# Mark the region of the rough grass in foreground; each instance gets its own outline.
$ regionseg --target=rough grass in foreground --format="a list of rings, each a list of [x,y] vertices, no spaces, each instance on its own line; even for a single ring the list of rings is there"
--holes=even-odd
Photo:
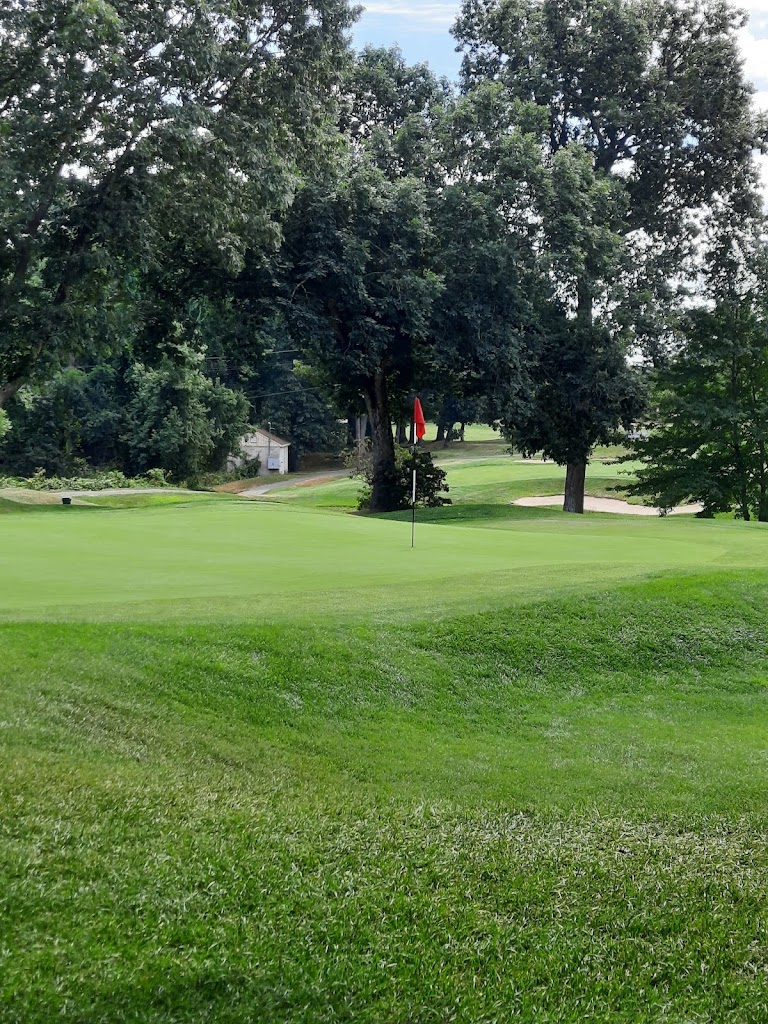
[[[436,1022],[763,1022],[768,1016],[768,874],[766,793],[768,574],[757,572],[654,582],[601,593],[405,625],[337,622],[319,627],[126,625],[26,623],[0,627],[3,667],[0,889],[0,1020],[36,1024],[61,1018],[85,1022]]]

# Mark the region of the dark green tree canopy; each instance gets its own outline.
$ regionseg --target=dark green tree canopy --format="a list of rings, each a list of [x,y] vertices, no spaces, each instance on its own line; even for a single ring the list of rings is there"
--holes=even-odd
[[[248,405],[243,395],[226,388],[220,381],[207,378],[201,370],[202,360],[200,354],[182,349],[173,360],[165,356],[156,367],[149,368],[137,363],[128,373],[131,396],[126,408],[125,422],[121,436],[130,473],[138,475],[154,467],[165,469],[173,479],[194,484],[203,471],[223,469],[228,455],[236,452],[238,443],[245,434],[248,421]]]
[[[286,250],[297,275],[295,315],[319,315],[325,335],[333,334],[337,343],[329,347],[326,339],[315,343],[315,333],[307,331],[306,345],[315,358],[324,362],[334,379],[348,387],[364,391],[377,373],[384,369],[393,388],[409,387],[416,343],[428,339],[432,303],[442,287],[429,268],[431,236],[425,193],[420,183],[410,178],[390,183],[378,170],[364,162],[351,162],[339,182],[310,184],[297,196],[286,230]]]
[[[237,270],[246,246],[276,240],[280,218],[290,199],[294,167],[315,144],[343,54],[350,11],[345,0],[245,0],[185,0],[169,5],[120,0],[1,0],[0,17],[0,406],[10,397],[44,354],[81,347],[86,336],[104,335],[108,325],[98,312],[131,295],[132,284],[148,266],[184,256],[179,237],[194,245],[214,269]]]
[[[465,52],[463,75],[466,88],[490,80],[501,83],[518,100],[547,111],[545,140],[551,153],[577,142],[594,154],[596,169],[608,172],[620,168],[630,196],[630,227],[664,231],[688,209],[706,203],[713,194],[749,194],[753,176],[751,154],[765,137],[765,126],[757,122],[751,110],[752,87],[745,81],[737,33],[746,17],[726,0],[495,0],[466,0],[454,31]]]
[[[339,386],[338,401],[351,405],[363,399],[372,423],[374,448],[372,508],[383,511],[391,504],[395,465],[391,421],[394,397],[410,389],[429,348],[432,308],[442,286],[430,263],[432,237],[424,188],[420,182],[409,177],[391,181],[367,160],[350,157],[338,180],[309,183],[297,197],[287,223],[284,255],[292,284],[287,311],[309,361]]]
[[[56,373],[44,384],[22,388],[8,408],[12,428],[5,439],[0,438],[0,463],[4,472],[29,477],[38,469],[60,476],[86,475],[91,467],[117,469],[129,475],[143,474],[152,469],[162,469],[177,481],[194,481],[202,472],[223,470],[228,456],[237,452],[248,423],[248,405],[242,395],[203,373],[201,354],[180,348],[172,361],[166,354],[152,369],[125,357],[87,370],[67,369]]]
[[[634,493],[649,495],[664,509],[689,500],[702,502],[706,514],[736,510],[745,521],[753,517],[768,523],[768,257],[762,221],[744,222],[729,215],[713,219],[707,234],[706,276],[702,284],[711,300],[686,311],[679,325],[677,352],[656,372],[653,413],[647,437],[636,444],[636,455],[642,463]]]
[[[433,347],[427,371],[423,375],[424,384],[439,396],[449,415],[451,406],[473,405],[482,400],[485,418],[514,417],[516,411],[531,402],[532,368],[537,357],[542,309],[550,299],[550,290],[535,262],[529,240],[509,230],[509,222],[492,197],[466,183],[447,186],[433,201],[432,222],[437,241],[435,265],[445,286],[435,302],[432,321]]]
[[[368,48],[363,50],[349,66],[344,83],[344,92],[339,121],[340,130],[358,150],[364,149],[369,159],[391,178],[410,175],[436,182],[440,173],[435,148],[435,130],[442,120],[451,92],[448,82],[437,79],[427,64],[408,66],[398,48]]]

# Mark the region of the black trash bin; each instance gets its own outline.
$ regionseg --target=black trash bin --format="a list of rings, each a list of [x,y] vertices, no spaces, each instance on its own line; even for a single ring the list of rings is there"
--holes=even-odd
[[[72,498],[68,496],[62,498],[62,504],[66,506],[70,506],[72,503]]]

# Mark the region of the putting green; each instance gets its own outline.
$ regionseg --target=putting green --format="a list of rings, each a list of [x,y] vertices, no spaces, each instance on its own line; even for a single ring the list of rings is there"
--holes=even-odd
[[[768,565],[765,530],[745,524],[719,521],[543,517],[509,519],[503,530],[427,524],[418,527],[416,551],[410,549],[410,523],[326,513],[306,509],[249,502],[225,501],[169,508],[119,510],[74,508],[2,517],[0,616],[3,620],[58,619],[153,621],[158,618],[261,620],[358,613],[386,618],[414,612],[435,613],[605,585],[644,576]]]

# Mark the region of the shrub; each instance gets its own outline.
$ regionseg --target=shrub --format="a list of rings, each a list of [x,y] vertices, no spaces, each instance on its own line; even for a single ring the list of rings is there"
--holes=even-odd
[[[242,395],[205,376],[201,368],[203,356],[180,345],[173,360],[167,355],[154,368],[135,363],[126,377],[133,394],[126,408],[126,425],[121,437],[127,453],[127,462],[132,472],[142,473],[159,464],[174,481],[186,480],[190,486],[197,486],[203,474],[221,469],[247,429],[248,405]]]
[[[117,489],[159,487],[168,486],[164,471],[155,469],[148,472],[146,476],[130,478],[118,470],[97,471],[89,475],[73,477],[48,476],[42,468],[38,468],[31,478],[22,478],[0,477],[0,487],[16,487],[40,491],[92,491]]]
[[[240,465],[226,471],[205,473],[200,475],[196,481],[196,488],[203,490],[211,489],[224,484],[235,483],[239,481],[252,479],[258,476],[261,465],[259,457],[252,459],[246,460]]]
[[[164,487],[169,485],[165,471],[160,468],[154,468],[146,471],[145,478],[154,487]]]
[[[412,503],[412,475],[415,467],[417,472],[416,504],[425,507],[439,507],[451,504],[451,500],[441,493],[449,490],[446,480],[446,473],[433,462],[432,454],[427,450],[420,448],[413,449],[396,445],[396,490],[399,510],[410,508]],[[363,458],[361,472],[353,471],[352,476],[361,475],[366,483],[359,496],[358,507],[365,510],[369,505],[371,492],[371,464],[369,459]]]

